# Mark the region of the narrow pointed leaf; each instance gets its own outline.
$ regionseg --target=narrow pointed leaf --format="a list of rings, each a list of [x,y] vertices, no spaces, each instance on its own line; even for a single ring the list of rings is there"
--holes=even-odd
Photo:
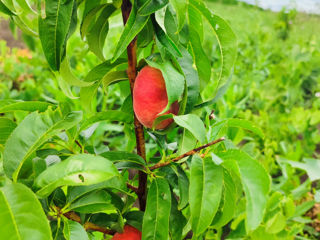
[[[142,15],[149,15],[153,13],[162,8],[168,4],[169,0],[147,0],[143,6],[138,10],[138,13]]]
[[[46,0],[45,3],[46,8],[45,11],[46,16],[44,19],[39,16],[39,35],[44,53],[49,64],[52,69],[56,71],[60,70],[60,64],[63,59],[64,54],[65,50],[66,41],[70,26],[71,22],[72,11],[73,11],[74,0],[59,1],[53,0]]]
[[[109,22],[108,24],[109,19],[108,19],[116,9],[112,4],[109,4],[105,6],[101,12],[100,16],[97,19],[95,23],[90,30],[87,35],[88,45],[89,45],[89,49],[95,54],[102,60],[104,60],[103,51],[103,49],[105,41],[109,28]]]
[[[141,15],[137,13],[136,7],[137,6],[133,5],[130,15],[119,40],[112,60],[113,62],[118,59],[121,55],[126,49],[129,44],[138,34],[143,28],[146,24],[148,22],[149,16],[141,16]]]
[[[192,160],[191,167],[190,183],[189,192],[189,197],[191,217],[191,224],[193,232],[197,237],[204,232],[208,228],[212,221],[218,209],[220,202],[222,193],[223,173],[223,168],[220,166],[213,163],[212,159],[208,158],[202,159],[198,155],[194,155]]]
[[[216,36],[218,43],[220,47],[221,59],[222,66],[220,72],[219,78],[217,81],[217,87],[223,85],[227,80],[232,71],[236,59],[237,53],[237,41],[236,36],[232,30],[227,22],[220,17],[214,14],[207,8],[203,2],[195,0],[190,0],[189,3],[206,18]]]
[[[182,28],[184,24],[186,19],[187,5],[187,0],[170,0],[170,2],[174,8],[175,9],[178,21],[178,30],[179,32]]]
[[[171,195],[170,188],[168,183],[165,179],[157,178],[153,180],[148,192],[146,209],[143,220],[142,233],[142,239],[147,240],[167,240],[169,236],[169,220],[171,205]]]
[[[5,100],[0,100],[0,113],[10,112],[22,110],[23,111],[33,112],[34,111],[44,112],[50,106],[52,106],[52,104],[46,102],[34,101],[24,101],[7,99]]]
[[[127,123],[132,123],[133,121],[133,117],[132,115],[121,111],[115,110],[108,110],[106,111],[97,113],[92,117],[86,120],[81,124],[80,131],[85,129],[91,125],[98,122],[105,121],[117,121]]]

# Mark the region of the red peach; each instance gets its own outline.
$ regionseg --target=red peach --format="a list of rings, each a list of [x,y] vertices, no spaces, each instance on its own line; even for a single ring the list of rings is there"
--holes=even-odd
[[[135,80],[133,92],[133,105],[134,111],[138,119],[145,127],[152,128],[154,120],[159,116],[171,113],[176,115],[179,110],[179,105],[176,101],[171,105],[170,109],[164,113],[159,115],[165,108],[168,103],[168,98],[166,88],[165,81],[160,70],[149,66],[145,66],[139,73]],[[156,129],[164,129],[173,122],[173,119],[166,119],[157,124]]]
[[[125,225],[124,228],[123,233],[117,233],[113,236],[112,240],[141,240],[141,232],[135,228],[129,225]]]

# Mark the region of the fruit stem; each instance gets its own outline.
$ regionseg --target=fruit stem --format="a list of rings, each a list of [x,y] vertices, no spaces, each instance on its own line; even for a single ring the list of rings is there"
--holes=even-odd
[[[136,38],[134,38],[127,48],[128,62],[128,67],[127,72],[131,90],[131,97],[133,90],[134,82],[136,78],[136,71],[137,61],[136,50],[137,46],[136,42]],[[137,153],[139,155],[145,160],[146,160],[145,146],[144,129],[142,124],[140,123],[135,114],[134,115],[134,123],[136,139]],[[147,174],[139,170],[139,184],[137,193],[139,201],[140,210],[145,211],[146,201]],[[130,0],[123,0],[121,7],[124,25],[126,24],[130,14],[132,7]]]

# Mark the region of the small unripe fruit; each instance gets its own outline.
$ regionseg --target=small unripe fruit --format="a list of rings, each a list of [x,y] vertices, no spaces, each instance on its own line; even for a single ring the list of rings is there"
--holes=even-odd
[[[179,106],[177,102],[173,103],[168,111],[164,113],[159,115],[165,108],[168,103],[168,98],[166,88],[165,81],[160,70],[149,66],[145,66],[139,73],[135,80],[133,92],[133,105],[134,111],[138,119],[145,127],[152,128],[154,121],[158,116],[167,114],[171,113],[176,115],[179,110]],[[163,129],[172,123],[173,119],[166,119],[157,124],[156,129]]]
[[[124,228],[123,233],[117,233],[113,236],[112,240],[141,240],[141,232],[135,228],[129,225],[125,225]]]

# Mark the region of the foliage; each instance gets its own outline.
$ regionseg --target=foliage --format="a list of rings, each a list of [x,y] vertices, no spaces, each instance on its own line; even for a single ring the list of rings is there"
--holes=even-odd
[[[134,1],[126,26],[122,26],[121,1],[60,1],[46,0],[45,10],[34,1],[18,1],[0,0],[0,11],[9,16],[35,46],[33,52],[7,48],[5,42],[1,40],[0,83],[0,203],[0,212],[5,214],[0,225],[0,236],[4,233],[28,240],[32,228],[34,239],[107,239],[116,231],[120,233],[126,223],[142,231],[142,239],[183,239],[193,233],[193,239],[315,239],[319,237],[307,212],[320,199],[312,196],[318,191],[319,146],[320,100],[315,96],[319,89],[320,54],[319,35],[307,28],[302,39],[298,13],[285,44],[276,40],[274,14],[256,9],[212,3],[205,4],[200,1]],[[179,101],[180,111],[178,116],[166,116],[174,119],[175,123],[163,132],[145,129],[146,159],[134,153],[136,141],[130,88],[126,71],[130,66],[126,52],[127,46],[137,36],[138,71],[146,64],[159,68],[165,77],[169,102]],[[137,209],[139,178],[135,170],[148,174],[146,209]],[[222,137],[226,139],[175,162],[177,156]],[[165,167],[153,169],[156,163],[168,163]],[[39,223],[36,230],[32,222]]]

